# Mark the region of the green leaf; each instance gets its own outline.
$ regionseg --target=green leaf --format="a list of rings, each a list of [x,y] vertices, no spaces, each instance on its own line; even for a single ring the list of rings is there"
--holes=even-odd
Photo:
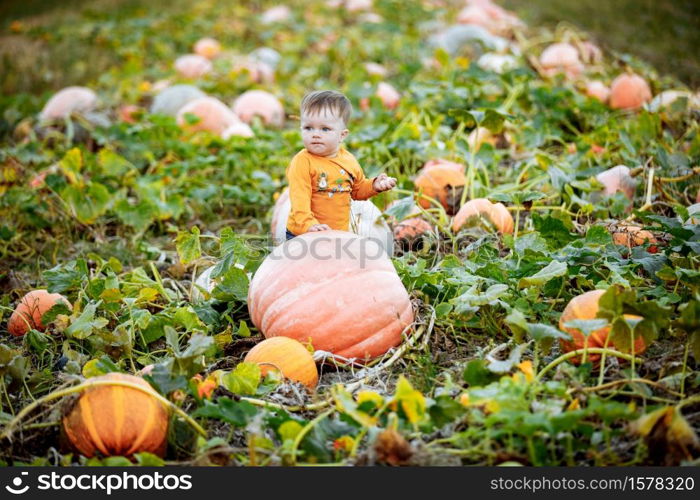
[[[487,367],[487,362],[482,359],[476,359],[468,362],[463,373],[463,378],[469,387],[485,386],[499,379],[499,376],[490,371]]]
[[[66,336],[78,339],[84,339],[92,335],[95,331],[100,329],[107,325],[109,322],[106,318],[95,317],[96,308],[102,303],[100,302],[88,304],[77,319],[73,320],[70,326],[65,331]]]
[[[545,267],[535,274],[531,276],[523,278],[519,281],[519,288],[523,288],[531,286],[539,286],[543,285],[550,280],[554,278],[566,275],[568,270],[566,263],[554,260]]]
[[[235,394],[251,396],[255,394],[261,378],[261,370],[257,363],[253,363],[241,362],[236,366],[234,370],[222,376],[222,385]]]
[[[544,324],[538,323],[536,324],[528,324],[528,332],[531,338],[533,338],[542,348],[546,352],[550,350],[554,340],[558,339],[565,340],[571,340],[571,336],[567,333],[563,332],[552,326]]]
[[[125,224],[132,227],[138,231],[143,231],[149,227],[155,220],[158,214],[157,207],[146,200],[133,205],[127,199],[121,199],[114,204],[114,211],[121,221]]]
[[[485,113],[480,125],[490,130],[492,133],[497,134],[502,133],[504,126],[507,116],[494,110],[495,109],[487,108]]]
[[[126,175],[130,171],[136,171],[135,167],[130,162],[113,151],[103,147],[98,154],[98,162],[105,174],[114,177],[120,178]]]
[[[147,452],[140,452],[134,454],[137,464],[144,467],[161,467],[165,465],[165,461],[161,458],[151,453]]]
[[[179,232],[176,239],[176,248],[181,261],[186,264],[200,257],[201,256],[200,233],[198,226],[193,226],[191,232],[183,231]]]
[[[278,427],[277,432],[280,437],[283,441],[290,440],[288,441],[293,441],[303,428],[301,424],[294,420],[287,420]]]
[[[561,248],[572,241],[577,238],[573,236],[561,220],[549,216],[541,217],[536,213],[532,215],[532,220],[535,228],[553,249]]]
[[[594,332],[603,328],[609,325],[609,321],[605,319],[590,319],[586,320],[582,319],[567,321],[564,325],[567,328],[578,330],[581,333],[586,337],[590,336]]]
[[[236,267],[231,267],[224,275],[212,292],[213,297],[219,301],[230,302],[235,300],[242,301],[246,301],[247,299],[249,284],[249,280],[245,271]]]
[[[481,306],[488,305],[493,305],[500,304],[500,298],[507,294],[508,286],[504,284],[494,284],[483,292],[479,292],[476,285],[471,288],[453,300],[455,307],[455,311],[459,314],[475,313]]]
[[[251,404],[245,401],[234,401],[227,397],[219,397],[215,403],[208,400],[204,400],[204,406],[194,411],[193,416],[220,420],[228,423],[236,427],[244,427],[258,412],[257,408]]]
[[[71,208],[75,216],[81,223],[88,224],[94,223],[98,217],[107,212],[111,198],[109,190],[103,185],[96,182],[93,182],[85,186],[67,185],[61,192],[61,197]]]
[[[43,276],[48,285],[48,291],[52,293],[61,293],[70,290],[80,288],[84,279],[89,278],[89,273],[85,259],[78,259],[64,264],[60,264],[44,272]]]
[[[207,327],[201,321],[198,316],[191,306],[177,308],[173,317],[174,324],[181,325],[189,332],[194,330],[205,331]]]

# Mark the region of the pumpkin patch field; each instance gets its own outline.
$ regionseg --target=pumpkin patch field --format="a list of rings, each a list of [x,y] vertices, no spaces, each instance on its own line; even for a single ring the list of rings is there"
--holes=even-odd
[[[209,0],[158,2],[70,2],[70,12],[25,17],[0,25],[3,46],[0,106],[0,465],[344,465],[349,466],[524,465],[547,466],[700,465],[700,93],[633,56],[611,51],[589,34],[564,23],[553,28],[527,25],[520,15],[490,0],[339,0],[230,2]],[[283,241],[290,204],[285,169],[302,146],[298,107],[307,91],[335,89],[349,97],[354,109],[345,144],[370,179],[384,173],[398,180],[395,188],[350,206],[350,231],[318,231]]]

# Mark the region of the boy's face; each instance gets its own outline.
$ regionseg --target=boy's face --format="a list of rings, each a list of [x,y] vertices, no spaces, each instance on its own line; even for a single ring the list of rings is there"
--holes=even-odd
[[[349,133],[342,118],[337,115],[330,110],[325,109],[318,113],[312,114],[302,113],[301,120],[301,133],[304,146],[311,153],[318,156],[331,157],[336,156],[340,145],[343,140]]]

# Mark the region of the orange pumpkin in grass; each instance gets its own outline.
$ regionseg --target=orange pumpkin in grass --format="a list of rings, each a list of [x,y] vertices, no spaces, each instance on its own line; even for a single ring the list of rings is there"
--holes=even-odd
[[[464,204],[453,218],[452,225],[452,230],[456,233],[473,218],[487,218],[495,227],[500,232],[504,234],[511,234],[514,230],[514,220],[505,206],[501,203],[492,203],[486,199],[481,198],[471,200]]]
[[[347,358],[370,359],[380,356],[401,342],[403,332],[413,321],[414,316],[409,296],[386,253],[375,241],[342,231],[323,231],[303,234],[276,247],[257,270],[249,286],[248,303],[251,319],[267,338],[285,336],[304,342],[310,341],[314,349],[328,351]]]
[[[217,57],[221,51],[221,45],[218,41],[214,39],[209,37],[205,37],[197,41],[194,46],[194,53],[198,55],[206,58],[211,60]]]
[[[575,47],[567,43],[556,43],[547,47],[542,53],[540,57],[540,63],[545,76],[553,76],[559,73],[564,73],[567,78],[576,78],[583,72],[583,65],[579,58],[579,53]]]
[[[606,290],[592,290],[573,298],[566,306],[560,318],[559,329],[568,333],[572,336],[572,341],[560,340],[561,348],[566,352],[585,348],[585,335],[577,329],[566,327],[566,323],[575,320],[595,320],[599,309],[599,300]],[[610,326],[606,326],[591,333],[588,338],[588,348],[604,347],[610,331]],[[646,348],[643,337],[635,338],[634,349],[635,354],[642,353]],[[587,358],[594,362],[600,358],[600,354],[589,354]],[[623,315],[627,319],[642,319],[641,317],[633,315]],[[618,349],[610,341],[608,347]],[[578,364],[581,360],[577,358],[573,361]]]
[[[66,410],[62,419],[63,432],[73,448],[86,457],[92,457],[98,454],[105,456],[130,456],[139,452],[149,452],[163,457],[166,449],[168,426],[168,409],[154,397],[155,392],[148,383],[141,378],[132,375],[117,373],[111,373],[88,380],[90,381],[102,381],[127,382],[145,388],[146,392],[137,389],[116,385],[99,385],[85,390],[70,408]]]
[[[211,61],[203,56],[195,54],[189,54],[178,57],[174,63],[175,69],[179,75],[185,78],[192,79],[199,78],[211,72],[213,68]]]
[[[631,110],[639,108],[645,103],[652,99],[652,95],[648,83],[641,76],[634,74],[624,74],[619,76],[612,82],[610,92],[610,106],[614,109],[626,109]]]
[[[612,235],[613,241],[615,244],[630,247],[642,245],[646,243],[655,244],[657,241],[653,234],[649,231],[643,229],[638,225],[626,223],[622,223],[617,225],[611,225],[609,229]],[[650,245],[648,248],[649,253],[658,253],[658,247],[654,245]]]
[[[631,177],[629,168],[623,165],[618,165],[598,174],[595,178],[604,186],[603,193],[606,195],[612,195],[618,192],[622,192],[629,200],[633,200],[636,189],[636,182],[633,177]]]
[[[244,361],[259,364],[263,376],[271,370],[278,369],[284,377],[302,384],[311,389],[315,388],[318,382],[318,370],[311,354],[299,341],[286,337],[271,337],[261,342],[252,348],[245,357]]]
[[[250,123],[255,115],[260,116],[265,124],[273,126],[280,127],[284,124],[285,116],[284,108],[281,103],[275,96],[268,92],[261,90],[251,90],[244,93],[235,100],[232,107],[237,116],[245,123]]]
[[[177,113],[176,119],[179,126],[184,129],[192,132],[203,131],[207,131],[214,134],[221,135],[232,126],[241,122],[233,111],[222,102],[215,98],[209,97],[202,97],[193,100],[184,105]],[[190,124],[187,119],[187,113],[195,116],[200,119],[195,123]]]
[[[45,290],[41,289],[29,292],[22,298],[8,321],[8,331],[11,335],[18,336],[23,336],[31,329],[35,329],[39,331],[44,331],[46,327],[41,320],[43,315],[47,312],[55,305],[61,302],[65,304],[68,308],[72,310],[72,306],[66,298],[57,293],[50,293]]]
[[[599,80],[594,80],[586,83],[586,87],[585,91],[588,96],[596,99],[604,103],[608,100],[610,94],[610,90],[604,83]]]
[[[395,240],[401,240],[412,241],[424,234],[431,232],[433,228],[430,223],[419,217],[413,217],[402,221],[395,225],[393,232]]]
[[[461,165],[453,162],[438,160],[430,160],[420,171],[414,182],[415,189],[424,195],[438,200],[443,206],[449,215],[454,214],[458,209],[455,198],[459,197],[466,184],[464,172],[460,169]],[[424,208],[431,208],[431,203],[429,200],[419,196],[418,203]]]

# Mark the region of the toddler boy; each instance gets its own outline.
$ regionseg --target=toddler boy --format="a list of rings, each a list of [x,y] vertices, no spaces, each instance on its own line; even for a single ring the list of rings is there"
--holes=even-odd
[[[367,179],[355,157],[341,146],[348,133],[347,124],[352,113],[351,102],[342,94],[335,91],[315,91],[306,95],[301,102],[301,134],[305,148],[295,155],[287,169],[291,207],[287,225],[286,238],[290,239],[302,233],[335,229],[346,231],[350,228],[350,200],[365,200],[381,192],[389,190],[396,186],[396,180],[383,173],[373,179]]]

